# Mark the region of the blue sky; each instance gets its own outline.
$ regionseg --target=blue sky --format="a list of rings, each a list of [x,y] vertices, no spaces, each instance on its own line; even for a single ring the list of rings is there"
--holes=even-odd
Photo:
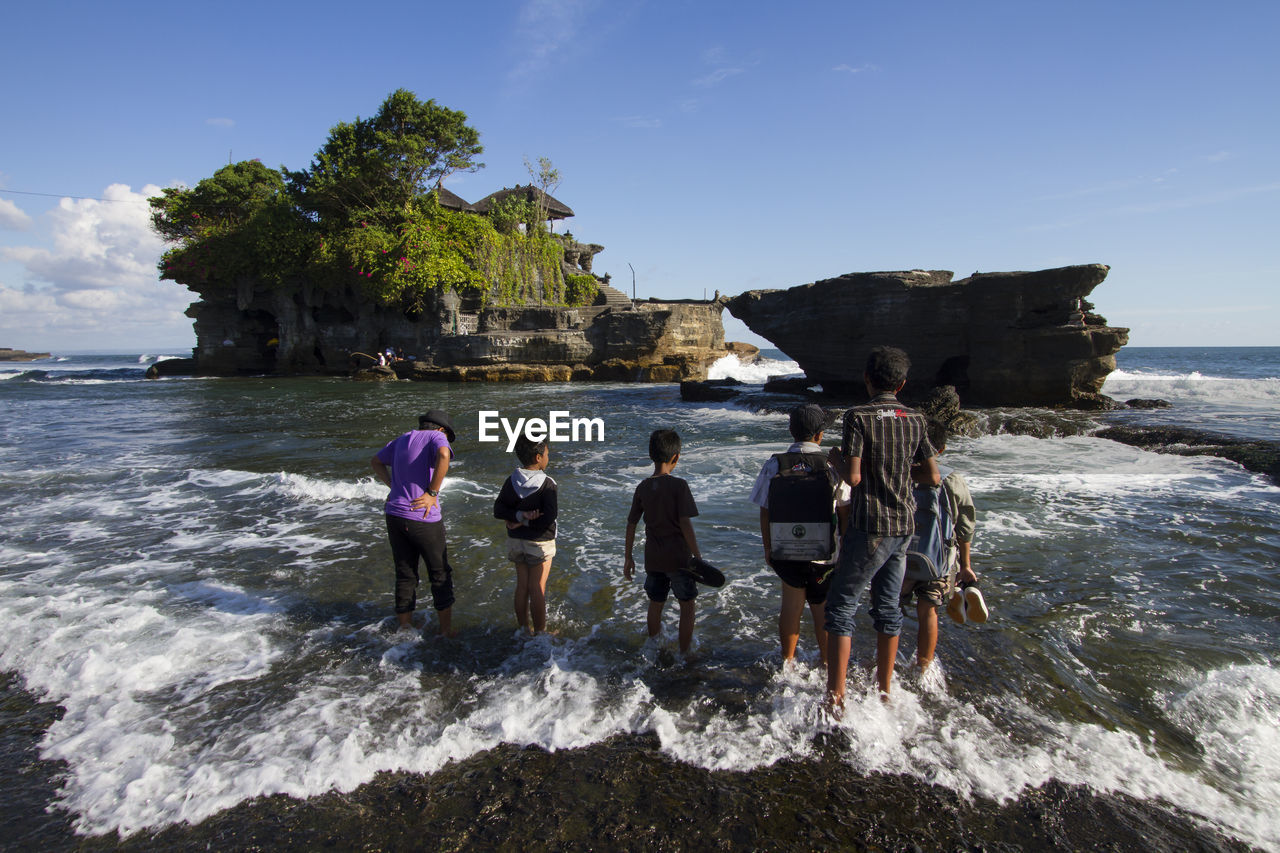
[[[1131,327],[1134,346],[1280,345],[1280,113],[1279,4],[1268,2],[1036,2],[640,2],[636,0],[538,0],[462,3],[51,3],[10,4],[0,62],[0,346],[47,350],[131,347],[182,350],[194,344],[186,289],[155,276],[161,244],[148,230],[145,197],[173,183],[194,184],[234,158],[304,169],[335,123],[373,114],[387,94],[400,86],[464,113],[481,134],[486,168],[448,182],[467,201],[528,179],[523,159],[548,156],[564,176],[556,195],[578,213],[567,225],[578,238],[605,245],[594,269],[630,291],[634,266],[637,295],[678,298],[796,285],[853,271],[926,268],[968,273],[1103,262],[1113,270],[1091,298],[1112,324]],[[730,339],[758,340],[725,314]]]

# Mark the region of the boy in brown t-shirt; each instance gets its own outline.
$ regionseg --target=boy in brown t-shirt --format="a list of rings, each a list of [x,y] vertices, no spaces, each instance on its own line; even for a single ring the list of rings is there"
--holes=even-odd
[[[692,575],[684,570],[692,557],[701,558],[690,518],[699,514],[686,481],[670,475],[678,461],[681,447],[679,435],[673,430],[655,430],[650,436],[649,455],[655,464],[654,473],[636,487],[626,525],[624,576],[627,580],[633,579],[635,566],[633,549],[637,524],[643,516],[645,524],[645,590],[650,600],[647,617],[648,634],[651,638],[660,632],[662,611],[669,593],[673,591],[680,606],[679,647],[681,653],[687,653],[691,647],[694,623],[696,584]]]

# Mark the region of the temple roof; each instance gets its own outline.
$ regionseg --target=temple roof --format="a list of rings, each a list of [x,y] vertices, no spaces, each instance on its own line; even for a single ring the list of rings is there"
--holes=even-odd
[[[450,190],[442,186],[438,186],[433,190],[437,195],[438,201],[441,206],[447,208],[460,211],[470,209],[470,204]]]
[[[536,202],[539,197],[544,197],[548,218],[553,220],[562,219],[574,216],[573,210],[549,194],[545,193],[540,189],[531,185],[523,186],[518,185],[513,188],[505,188],[491,194],[471,205],[470,209],[479,213],[488,213],[496,203],[514,195],[518,195],[530,202]]]

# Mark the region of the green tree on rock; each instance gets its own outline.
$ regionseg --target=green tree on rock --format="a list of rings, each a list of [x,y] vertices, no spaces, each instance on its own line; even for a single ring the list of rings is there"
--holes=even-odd
[[[153,229],[165,240],[176,245],[165,253],[160,262],[161,276],[203,291],[216,282],[232,286],[241,278],[250,277],[266,284],[277,284],[301,276],[314,243],[311,227],[292,204],[282,171],[269,169],[256,159],[229,164],[191,188],[164,188],[162,195],[150,199]]]
[[[172,187],[163,189],[161,196],[151,199],[153,229],[168,242],[186,242],[217,232],[239,228],[252,219],[263,207],[287,201],[283,170],[268,169],[259,160],[249,160],[231,164],[220,169],[211,177],[201,180],[194,188]]]
[[[359,221],[375,221],[385,226],[395,226],[407,216],[412,202],[426,194],[452,172],[475,171],[484,166],[475,159],[483,152],[478,131],[467,125],[465,113],[437,105],[434,100],[421,101],[409,90],[399,89],[389,95],[374,117],[336,124],[308,170],[288,174],[301,207],[317,216],[322,225],[338,228]]]

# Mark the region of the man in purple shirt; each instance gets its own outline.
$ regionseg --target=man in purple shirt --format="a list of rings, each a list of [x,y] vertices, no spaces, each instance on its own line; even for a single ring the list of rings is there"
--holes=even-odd
[[[438,496],[449,467],[455,435],[447,414],[436,409],[420,415],[417,429],[401,435],[384,446],[371,460],[375,476],[391,489],[385,505],[386,524],[395,567],[395,612],[400,627],[409,627],[416,604],[416,591],[419,581],[419,557],[426,564],[434,605],[438,613],[440,636],[451,636],[451,609],[454,602],[451,567],[448,562],[445,532]]]

